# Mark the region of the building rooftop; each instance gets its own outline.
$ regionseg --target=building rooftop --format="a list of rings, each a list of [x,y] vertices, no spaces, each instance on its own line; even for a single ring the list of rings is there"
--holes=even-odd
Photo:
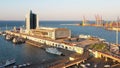
[[[68,30],[70,29],[62,28],[57,28],[45,27],[41,27],[38,29],[31,29],[31,31],[35,31],[42,32],[52,32],[56,30]]]

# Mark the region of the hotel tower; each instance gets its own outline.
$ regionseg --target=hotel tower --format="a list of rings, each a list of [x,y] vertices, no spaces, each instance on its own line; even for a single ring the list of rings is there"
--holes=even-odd
[[[26,24],[26,31],[28,31],[28,32],[32,29],[40,28],[39,27],[38,16],[36,14],[32,13],[31,9],[30,11],[26,16],[25,20]]]

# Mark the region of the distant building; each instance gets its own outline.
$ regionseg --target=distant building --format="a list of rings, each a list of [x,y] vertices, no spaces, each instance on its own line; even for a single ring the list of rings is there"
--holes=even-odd
[[[44,27],[40,27],[40,29],[35,29],[31,30],[30,34],[36,36],[40,37],[44,37],[48,38],[56,40],[55,39],[71,38],[71,30],[64,28],[52,28]]]
[[[30,11],[26,16],[25,20],[26,24],[26,31],[30,31],[30,29],[35,29],[39,27],[39,24],[38,19],[36,14],[32,13],[32,11]]]

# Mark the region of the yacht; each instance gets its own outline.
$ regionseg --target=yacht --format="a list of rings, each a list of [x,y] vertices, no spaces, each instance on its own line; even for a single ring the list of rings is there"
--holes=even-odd
[[[4,65],[5,67],[9,65],[14,64],[16,62],[15,59],[10,59],[12,60],[7,60],[5,64]]]
[[[62,52],[59,51],[55,48],[45,48],[46,52],[53,54],[59,55],[63,55]]]
[[[16,62],[15,59],[10,59],[12,60],[6,60],[5,65],[4,63],[1,67],[0,65],[0,68],[3,68],[10,65],[15,63]]]

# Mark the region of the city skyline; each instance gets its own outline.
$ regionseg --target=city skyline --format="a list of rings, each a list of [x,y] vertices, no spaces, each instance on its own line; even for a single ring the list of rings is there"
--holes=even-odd
[[[0,5],[1,11],[0,15],[0,20],[25,20],[24,18],[26,13],[30,10],[33,10],[33,12],[37,13],[39,17],[39,20],[82,20],[83,15],[84,17],[85,15],[86,19],[91,20],[95,20],[95,15],[97,14],[103,17],[104,20],[116,20],[117,18],[120,14],[119,12],[120,12],[119,6],[120,1],[118,0],[114,1],[116,0],[89,0],[91,1],[85,0],[62,0],[58,1],[54,0],[42,0],[38,1],[30,0],[32,1],[25,0],[27,1],[22,0],[18,1],[14,0],[10,1],[6,0],[8,1],[1,0],[3,1],[0,1]]]

